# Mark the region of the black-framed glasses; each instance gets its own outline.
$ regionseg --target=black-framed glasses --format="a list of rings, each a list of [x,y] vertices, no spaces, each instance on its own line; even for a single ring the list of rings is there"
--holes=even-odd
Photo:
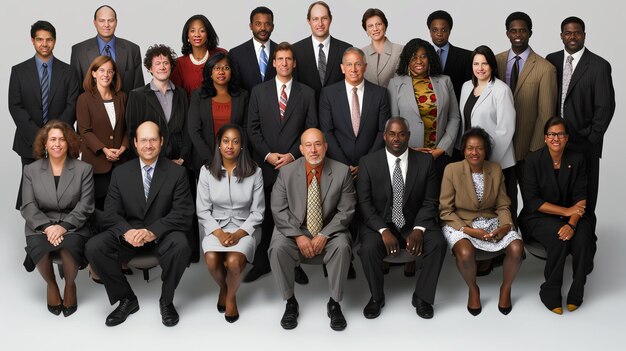
[[[568,136],[569,135],[565,132],[557,132],[559,133],[551,132],[547,132],[546,135],[548,139],[553,139],[557,137],[559,138],[557,139],[562,139]]]

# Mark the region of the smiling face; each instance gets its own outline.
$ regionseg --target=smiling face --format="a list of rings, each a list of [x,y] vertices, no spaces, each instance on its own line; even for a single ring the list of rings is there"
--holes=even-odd
[[[561,153],[564,149],[568,141],[568,136],[566,133],[565,126],[562,124],[557,124],[548,128],[546,135],[544,136],[544,140],[550,151],[554,153]]]
[[[250,29],[252,30],[253,36],[257,41],[261,43],[265,43],[269,40],[274,28],[273,20],[271,15],[262,13],[258,13],[253,16],[252,24],[250,22]]]
[[[584,46],[585,39],[586,35],[582,27],[579,23],[567,23],[563,28],[562,32],[560,35],[566,51],[570,54],[576,53],[581,50]]]
[[[116,29],[117,21],[116,16],[113,10],[106,6],[99,9],[93,22],[99,36],[107,42],[113,38]]]
[[[506,34],[511,43],[512,50],[517,54],[521,53],[527,49],[529,45],[529,39],[533,33],[529,29],[526,21],[522,20],[514,20],[510,22],[509,27]]]
[[[385,36],[386,32],[386,27],[382,20],[379,16],[372,16],[366,20],[366,31],[368,36],[374,41],[378,41],[382,40]]]
[[[115,73],[113,69],[113,65],[111,61],[107,61],[94,71],[92,71],[92,76],[95,80],[98,87],[103,88],[109,88],[111,83],[113,80]]]
[[[388,152],[397,157],[401,155],[407,150],[408,146],[408,142],[410,137],[410,133],[406,125],[403,121],[395,120],[397,121],[390,122],[387,128],[384,133],[383,137],[385,142],[386,148]]]
[[[413,76],[422,77],[428,75],[429,65],[429,59],[427,53],[426,48],[420,47],[413,55],[409,63],[409,68]]]
[[[241,135],[237,129],[227,129],[223,134],[220,141],[220,153],[223,160],[234,161],[238,159],[241,152]]]
[[[312,35],[320,41],[324,39],[329,35],[329,31],[331,23],[331,19],[326,8],[323,5],[317,4],[312,7],[310,13],[310,17],[307,21],[311,29]]]
[[[344,54],[341,65],[341,69],[343,74],[345,75],[345,79],[350,85],[355,86],[359,85],[364,79],[364,74],[366,70],[367,65],[362,56],[356,52],[349,52]]]
[[[65,137],[62,130],[57,128],[51,128],[48,133],[48,137],[46,141],[45,148],[47,151],[49,158],[55,160],[64,160],[67,156],[68,145]]]
[[[160,153],[163,141],[159,134],[159,127],[154,122],[148,121],[143,123],[137,128],[134,142],[138,155],[145,164],[150,165],[156,160]]]
[[[280,50],[275,52],[275,56],[273,60],[273,65],[276,69],[277,75],[279,79],[284,83],[290,80],[292,76],[293,70],[296,66],[296,62],[293,56],[293,52],[290,50]]]
[[[231,71],[230,66],[227,59],[225,58],[216,63],[212,70],[211,75],[214,85],[219,86],[227,86],[230,81],[231,77]]]
[[[207,41],[207,33],[204,24],[201,20],[197,19],[190,23],[187,33],[188,40],[192,47],[205,48]]]
[[[31,39],[37,55],[41,60],[46,61],[51,57],[54,49],[56,40],[51,33],[45,30],[36,30],[35,37]]]
[[[486,154],[484,140],[479,137],[472,136],[467,139],[464,150],[464,154],[465,158],[469,163],[472,169],[482,169]]]
[[[315,166],[319,164],[324,160],[326,152],[328,146],[321,131],[314,128],[312,128],[307,130],[302,134],[301,139],[301,144],[299,148],[305,159],[308,164],[312,166]]]
[[[486,57],[481,54],[476,54],[473,59],[472,66],[473,73],[479,82],[486,82],[490,80],[492,71],[491,67],[487,61]]]
[[[171,64],[168,57],[163,55],[159,55],[152,58],[152,64],[150,68],[150,72],[155,80],[164,82],[168,80],[170,76],[171,72]]]

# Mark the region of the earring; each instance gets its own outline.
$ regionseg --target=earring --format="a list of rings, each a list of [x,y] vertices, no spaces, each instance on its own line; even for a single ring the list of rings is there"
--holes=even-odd
[[[48,158],[48,152],[46,147],[45,150],[45,158]]]

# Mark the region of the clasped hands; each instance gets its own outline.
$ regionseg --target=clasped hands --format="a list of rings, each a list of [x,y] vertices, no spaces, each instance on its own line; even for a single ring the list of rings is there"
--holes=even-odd
[[[276,153],[271,153],[267,156],[266,160],[269,164],[275,167],[275,169],[278,169],[290,163],[294,160],[291,154],[289,153],[284,154]]]
[[[494,242],[494,243],[499,241],[511,230],[510,225],[503,225],[489,233],[482,229],[478,228],[465,228],[464,232],[467,234],[479,239],[486,241]]]
[[[303,256],[309,259],[321,254],[324,249],[328,239],[325,235],[318,234],[311,239],[306,235],[301,235],[294,238],[298,247]]]
[[[217,229],[213,233],[218,239],[222,246],[227,247],[237,245],[240,239],[247,234],[244,230],[240,229],[233,233],[224,231],[221,229]]]
[[[149,242],[153,241],[157,238],[155,234],[148,230],[144,228],[142,229],[131,229],[126,232],[123,236],[126,242],[135,247],[140,247]]]
[[[119,149],[109,148],[102,148],[102,150],[106,157],[107,161],[114,162],[118,161],[120,156],[121,156],[126,149],[123,145]]]
[[[423,231],[419,229],[415,229],[406,237],[406,249],[409,254],[413,256],[421,256],[423,249]],[[393,256],[399,252],[399,243],[397,239],[391,232],[389,229],[385,229],[381,236],[387,252],[387,255]]]
[[[46,229],[43,230],[43,234],[46,235],[47,239],[50,243],[51,244],[56,247],[57,246],[62,242],[63,238],[63,236],[68,232],[65,228],[60,225],[56,224],[48,226]]]

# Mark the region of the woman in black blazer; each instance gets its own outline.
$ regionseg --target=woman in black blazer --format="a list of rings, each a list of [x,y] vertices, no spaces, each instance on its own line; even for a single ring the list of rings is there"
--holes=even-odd
[[[541,301],[551,311],[557,314],[563,314],[561,288],[563,281],[563,272],[566,258],[570,253],[573,258],[573,281],[567,296],[567,310],[574,311],[582,304],[586,277],[593,270],[593,260],[596,249],[596,237],[590,219],[584,216],[587,196],[587,181],[584,157],[580,154],[565,148],[568,141],[568,135],[565,121],[559,117],[554,117],[547,121],[544,130],[546,146],[528,155],[526,159],[525,185],[522,189],[524,207],[520,215],[519,222],[526,239],[540,242],[547,249],[547,259],[544,271],[546,281],[541,285],[540,294]]]
[[[219,51],[209,58],[204,68],[202,87],[192,92],[188,116],[188,132],[193,145],[193,165],[197,175],[203,165],[211,163],[214,154],[215,136],[220,127],[229,123],[236,124],[242,127],[245,134],[247,119],[248,93],[240,88],[238,74],[228,54]]]

